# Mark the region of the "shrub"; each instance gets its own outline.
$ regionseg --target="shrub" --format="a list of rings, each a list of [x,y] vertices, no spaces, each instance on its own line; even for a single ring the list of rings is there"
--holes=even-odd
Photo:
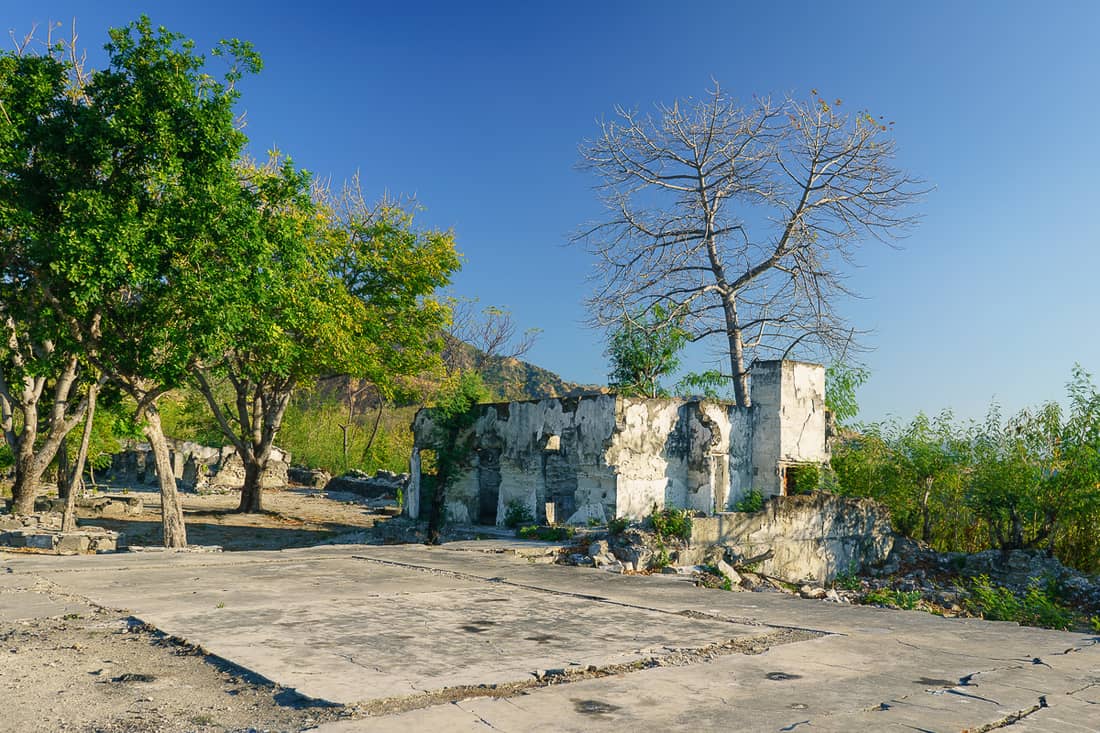
[[[837,574],[833,582],[833,588],[848,591],[858,591],[862,586],[858,573],[858,568],[854,562],[849,565],[847,570]]]
[[[608,532],[612,535],[620,535],[630,524],[630,519],[625,517],[613,518],[608,523]]]
[[[733,505],[733,511],[738,512],[754,513],[762,510],[764,503],[764,498],[760,490],[753,488]]]
[[[554,542],[572,538],[575,535],[576,529],[570,526],[542,526],[531,525],[518,527],[517,536],[524,539]]]
[[[805,495],[813,493],[819,488],[821,481],[821,474],[819,468],[813,465],[800,465],[788,468],[787,471],[792,474],[790,485],[790,493],[796,495]]]
[[[513,499],[507,504],[504,520],[504,526],[513,529],[517,529],[522,526],[534,524],[534,517],[528,508],[519,499]]]
[[[655,533],[662,539],[670,538],[689,540],[691,532],[691,519],[686,510],[670,508],[659,510],[654,503],[650,520]]]
[[[1064,630],[1071,628],[1076,620],[1076,614],[1062,603],[1056,583],[1035,578],[1021,598],[1010,589],[992,584],[987,575],[977,577],[972,583],[970,596],[966,603],[967,610],[987,620],[1011,621],[1025,625]]]
[[[905,610],[913,610],[917,607],[921,599],[921,591],[903,591],[886,588],[881,588],[870,591],[864,598],[864,602]]]

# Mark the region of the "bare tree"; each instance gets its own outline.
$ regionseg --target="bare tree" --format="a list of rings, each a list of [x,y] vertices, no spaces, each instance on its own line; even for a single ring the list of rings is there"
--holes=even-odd
[[[450,303],[452,316],[450,326],[445,330],[443,358],[446,368],[451,372],[466,369],[481,373],[491,360],[519,359],[531,349],[540,333],[540,329],[529,329],[520,333],[511,313],[505,309],[495,306],[479,307],[477,299],[452,298]]]
[[[738,405],[749,406],[748,376],[755,359],[768,356],[811,358],[849,347],[853,331],[835,311],[837,298],[849,294],[842,272],[861,242],[869,238],[890,242],[915,221],[905,210],[922,192],[920,182],[894,167],[895,147],[887,122],[864,111],[849,115],[840,112],[841,101],[828,102],[816,94],[805,103],[788,97],[777,103],[762,97],[743,107],[725,95],[717,85],[705,98],[657,106],[657,118],[616,107],[617,120],[601,124],[601,135],[581,144],[581,166],[600,177],[597,188],[608,213],[605,220],[587,225],[576,237],[597,257],[596,288],[588,303],[595,324],[606,327],[620,322],[625,314],[653,314],[659,305],[665,313],[685,314],[682,324],[692,341],[720,339]]]

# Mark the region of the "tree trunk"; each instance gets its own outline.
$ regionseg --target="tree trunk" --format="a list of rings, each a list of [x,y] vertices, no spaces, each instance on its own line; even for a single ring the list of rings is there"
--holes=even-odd
[[[35,499],[40,488],[42,472],[36,470],[33,450],[26,449],[27,435],[25,431],[21,437],[15,464],[15,477],[12,489],[13,505],[13,513],[17,515],[25,515],[34,513]]]
[[[154,457],[161,493],[164,547],[180,548],[188,546],[182,508],[170,459],[169,449],[164,435],[157,405],[149,405],[144,408],[145,425],[143,432],[150,443]]]
[[[427,531],[426,545],[437,545],[441,543],[441,531],[445,502],[445,491],[447,476],[440,471],[435,477],[436,483],[433,489]]]
[[[731,297],[724,297],[723,307],[726,323],[730,357],[731,373],[733,380],[736,404],[741,407],[751,407],[751,398],[749,382],[749,375],[744,365],[744,346],[741,329],[739,323],[735,303]]]
[[[931,541],[931,513],[929,503],[933,479],[926,479],[926,489],[923,496],[922,505],[922,541],[929,545]]]
[[[82,483],[82,476],[88,453],[93,426],[98,386],[94,384],[89,387],[87,410],[85,414],[85,422],[75,465],[68,483],[66,497],[66,503],[62,523],[62,531],[72,531],[76,529],[75,502],[79,488]]]
[[[59,498],[67,498],[70,477],[69,472],[70,468],[68,456],[68,446],[66,441],[63,441],[58,449],[56,457],[56,484]]]
[[[260,461],[254,457],[248,460],[244,460],[245,477],[241,492],[241,496],[237,512],[244,513],[259,513],[263,511],[262,502],[262,491],[261,480],[265,467],[260,465]]]

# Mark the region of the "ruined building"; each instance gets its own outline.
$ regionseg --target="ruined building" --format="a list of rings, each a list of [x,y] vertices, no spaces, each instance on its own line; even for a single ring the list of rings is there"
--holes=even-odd
[[[684,508],[711,514],[726,511],[754,488],[766,496],[787,494],[801,469],[828,463],[823,366],[793,361],[757,362],[751,381],[752,408],[705,400],[631,398],[607,394],[479,405],[470,468],[447,492],[447,520],[460,523],[501,524],[511,503],[518,502],[536,519],[582,524],[595,520],[649,515],[653,506]],[[421,466],[429,465],[433,427],[430,409],[419,411],[413,423],[414,443],[405,512],[414,519],[420,513]]]

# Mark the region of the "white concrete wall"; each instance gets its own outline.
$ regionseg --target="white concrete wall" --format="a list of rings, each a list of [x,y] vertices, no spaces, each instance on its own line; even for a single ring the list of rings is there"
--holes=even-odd
[[[754,487],[766,496],[782,494],[784,469],[791,464],[825,464],[829,459],[825,437],[824,369],[821,365],[790,361],[766,361],[757,363],[753,370],[751,391],[754,419],[752,446]]]
[[[477,521],[481,486],[477,450],[500,450],[500,485],[495,520],[501,524],[510,502],[519,501],[537,519],[543,518],[546,502],[567,496],[573,499],[572,516],[556,516],[557,521],[586,522],[589,518],[644,517],[656,506],[686,508],[709,513],[727,510],[754,488],[767,496],[782,492],[782,471],[787,464],[826,463],[824,392],[824,369],[818,365],[779,361],[757,363],[752,380],[753,408],[740,408],[726,403],[664,399],[647,400],[606,395],[482,405],[475,426],[471,469],[448,490],[447,515],[452,522]],[[431,433],[430,412],[421,410],[414,421],[415,451],[429,446]],[[419,515],[419,466],[414,462],[406,506],[409,517]]]

